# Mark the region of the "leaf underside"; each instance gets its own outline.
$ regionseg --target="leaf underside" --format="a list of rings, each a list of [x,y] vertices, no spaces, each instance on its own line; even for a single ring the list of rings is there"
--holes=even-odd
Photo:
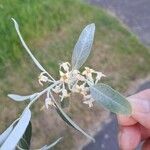
[[[106,108],[112,112],[119,114],[130,115],[132,111],[130,103],[118,92],[113,89],[109,86],[102,83],[100,83],[96,85],[90,87],[90,92],[93,99],[99,104],[101,104]]]
[[[32,125],[30,121],[29,123],[24,134],[17,145],[21,148],[24,149],[30,149],[30,145],[32,133]]]
[[[6,140],[1,147],[1,150],[5,150],[12,149],[12,150],[16,148],[14,147],[16,147],[18,142],[19,142],[23,135],[29,123],[31,116],[31,110],[30,112],[29,108],[26,108],[23,112],[21,117],[20,118],[20,119],[10,134]]]
[[[10,134],[14,128],[14,127],[18,121],[20,119],[16,119],[4,132],[0,135],[0,146],[3,144]]]
[[[36,93],[29,95],[25,96],[14,94],[8,94],[8,97],[16,101],[19,101],[30,100],[34,99],[37,95],[37,93]]]
[[[80,35],[78,40],[74,48],[72,58],[72,65],[73,69],[79,69],[84,63],[88,57],[90,53],[92,46],[94,37],[95,29],[95,24],[93,23],[88,25],[83,29],[83,30]]]

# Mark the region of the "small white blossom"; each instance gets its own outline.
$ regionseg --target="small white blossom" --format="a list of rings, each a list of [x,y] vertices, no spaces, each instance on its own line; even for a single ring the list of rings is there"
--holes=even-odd
[[[91,99],[84,101],[83,103],[88,105],[90,108],[93,107],[93,103],[95,100],[91,98]]]
[[[81,95],[86,95],[87,93],[86,88],[84,84],[80,85],[81,86],[77,85],[76,85],[72,91],[78,93],[83,94]]]
[[[84,101],[85,100],[91,99],[91,95],[85,95],[84,97]]]
[[[87,78],[89,80],[93,82],[94,80],[92,76],[93,72],[94,73],[96,72],[92,69],[88,67],[85,67],[85,69],[82,73],[83,76],[84,74]]]
[[[46,98],[45,101],[45,106],[48,110],[49,106],[54,106],[54,103],[51,98]]]
[[[70,63],[66,62],[65,62],[61,64],[60,65],[60,69],[63,68],[65,70],[63,71],[69,72]]]
[[[85,67],[85,70],[81,73],[86,76],[91,76],[93,74],[91,73],[95,73],[96,72],[92,69],[88,67]]]
[[[46,73],[44,72],[43,72],[39,75],[38,80],[39,84],[43,86],[43,83],[41,82],[47,82],[48,81],[48,77],[44,75]]]
[[[85,81],[85,77],[79,74],[78,73],[76,77],[78,79],[76,80]]]
[[[96,72],[97,76],[96,74],[96,84],[102,77],[106,77],[106,75],[105,75],[101,72]]]
[[[66,89],[62,89],[62,96],[65,98],[70,96],[70,95],[67,91]]]
[[[69,81],[69,73],[68,72],[66,73],[61,72],[63,71],[59,71],[60,75],[60,81],[63,82],[68,83]]]
[[[60,93],[61,91],[61,90],[60,86],[56,86],[56,87],[52,89],[55,93]]]

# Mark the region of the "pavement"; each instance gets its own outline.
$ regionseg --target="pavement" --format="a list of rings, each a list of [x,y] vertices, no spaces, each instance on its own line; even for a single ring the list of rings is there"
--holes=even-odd
[[[89,2],[93,4],[98,5],[112,12],[118,17],[122,20],[123,23],[127,25],[132,32],[135,33],[142,43],[147,46],[150,46],[150,8],[150,0],[86,0]]]

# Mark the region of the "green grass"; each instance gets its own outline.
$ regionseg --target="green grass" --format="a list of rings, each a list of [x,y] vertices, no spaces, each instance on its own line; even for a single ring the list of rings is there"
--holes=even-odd
[[[86,65],[88,65],[97,70],[103,71],[108,77],[105,81],[121,92],[125,92],[129,86],[131,82],[139,78],[143,78],[150,73],[149,67],[150,61],[150,54],[148,49],[141,45],[134,35],[129,32],[114,18],[110,16],[104,11],[98,8],[82,3],[77,0],[1,0],[0,5],[0,79],[1,77],[0,86],[0,93],[1,97],[0,114],[1,121],[0,130],[3,130],[13,120],[20,114],[26,103],[16,103],[7,99],[7,94],[12,92],[13,93],[28,94],[41,89],[37,81],[38,74],[41,72],[34,66],[31,60],[21,45],[16,33],[14,27],[10,18],[12,17],[16,19],[20,25],[20,29],[25,40],[38,60],[43,64],[52,75],[58,75],[58,63],[62,61],[70,61],[73,47],[76,42],[79,35],[85,25],[94,22],[96,25],[96,31],[95,40],[92,53]],[[67,139],[62,142],[66,143],[58,147],[58,149],[71,149],[70,147],[77,145],[74,138],[86,139],[85,138],[75,133],[64,125],[54,113],[39,113],[39,108],[44,102],[41,100],[38,104],[33,107],[34,111],[33,120],[35,128],[33,132],[36,137],[32,144],[36,147],[43,143],[49,143],[50,139],[54,139],[60,135],[67,133],[66,138],[70,141],[68,145]],[[85,105],[80,105],[81,101],[76,104],[78,98],[74,100],[72,108],[70,108],[70,112],[72,112],[72,117],[79,123],[81,127],[90,128],[93,126],[94,121],[101,120],[103,113],[101,113],[102,110],[90,110],[87,108],[81,108]],[[59,126],[59,130],[55,128]],[[38,142],[34,142],[34,141],[38,140]]]

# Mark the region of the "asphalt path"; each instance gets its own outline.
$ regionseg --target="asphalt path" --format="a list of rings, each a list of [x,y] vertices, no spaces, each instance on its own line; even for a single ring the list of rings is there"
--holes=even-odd
[[[150,8],[150,0],[86,0],[93,4],[95,4],[105,8],[106,9],[107,9],[111,12],[112,12],[122,20],[122,22],[128,26],[131,31],[135,33],[135,34],[146,46],[150,46]]]

